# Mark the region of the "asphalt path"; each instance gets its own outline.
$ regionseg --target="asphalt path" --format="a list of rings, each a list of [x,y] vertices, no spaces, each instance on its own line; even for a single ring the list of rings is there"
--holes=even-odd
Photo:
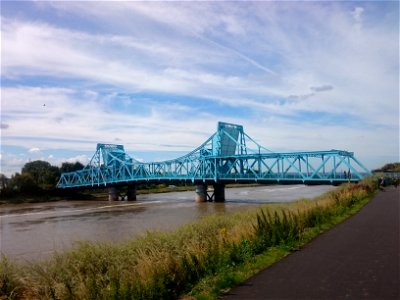
[[[321,299],[400,299],[400,282],[399,275],[400,265],[399,261],[400,251],[399,217],[400,213],[400,189],[389,188],[380,192],[357,214],[317,237],[299,251],[293,253],[277,263],[263,270],[226,294],[223,299]]]

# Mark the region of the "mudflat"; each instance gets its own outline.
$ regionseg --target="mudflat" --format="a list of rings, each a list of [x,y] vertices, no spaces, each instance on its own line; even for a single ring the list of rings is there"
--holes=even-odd
[[[399,276],[400,268],[400,234],[399,230],[400,200],[400,189],[388,188],[384,191],[380,191],[360,212],[316,238],[299,251],[293,253],[277,263],[263,270],[226,294],[222,299],[244,299],[248,300],[257,299],[400,299],[400,280]]]

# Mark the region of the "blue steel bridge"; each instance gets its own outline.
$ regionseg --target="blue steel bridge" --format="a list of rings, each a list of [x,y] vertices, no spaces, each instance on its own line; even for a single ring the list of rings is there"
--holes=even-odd
[[[184,156],[171,160],[156,162],[140,162],[129,156],[122,145],[106,144],[97,144],[97,149],[87,166],[81,170],[62,174],[57,187],[62,188],[110,187],[109,193],[110,199],[114,199],[117,192],[115,188],[123,185],[130,186],[131,199],[135,199],[135,184],[142,183],[167,182],[190,182],[196,185],[196,196],[198,201],[203,201],[207,199],[207,185],[214,185],[214,200],[224,200],[224,185],[228,183],[243,183],[286,184],[290,183],[317,184],[339,184],[343,182],[357,182],[370,173],[355,157],[353,152],[341,150],[309,151],[280,153],[271,151],[260,145],[243,131],[243,126],[229,123],[219,122],[216,132],[212,135],[200,146]]]

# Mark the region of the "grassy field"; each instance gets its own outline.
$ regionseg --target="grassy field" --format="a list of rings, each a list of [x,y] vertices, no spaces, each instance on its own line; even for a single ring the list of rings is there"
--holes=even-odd
[[[47,261],[29,264],[18,264],[9,260],[3,256],[0,263],[0,297],[7,299],[192,299],[214,299],[229,288],[242,281],[264,267],[280,259],[292,251],[296,250],[318,234],[359,210],[367,202],[377,189],[375,179],[369,179],[357,184],[346,184],[314,200],[303,199],[290,204],[265,205],[259,208],[221,216],[209,216],[170,232],[149,232],[140,238],[119,244],[93,243],[82,243],[73,250],[55,255]]]

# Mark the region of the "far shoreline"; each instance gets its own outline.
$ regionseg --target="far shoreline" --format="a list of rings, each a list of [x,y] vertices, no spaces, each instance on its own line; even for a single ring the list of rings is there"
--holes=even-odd
[[[13,197],[3,197],[0,200],[0,205],[11,204],[41,203],[48,203],[66,200],[67,201],[109,201],[107,191],[104,189],[99,189],[97,190],[84,190],[79,192],[64,190],[53,190],[48,193],[44,193],[41,195],[20,195]],[[137,195],[165,193],[176,192],[195,191],[195,185],[190,185],[180,186],[160,184],[158,187],[143,188],[137,190]],[[247,184],[227,184],[226,188],[252,187],[265,185],[267,184],[252,183]],[[128,201],[126,200],[118,200],[121,201]]]

